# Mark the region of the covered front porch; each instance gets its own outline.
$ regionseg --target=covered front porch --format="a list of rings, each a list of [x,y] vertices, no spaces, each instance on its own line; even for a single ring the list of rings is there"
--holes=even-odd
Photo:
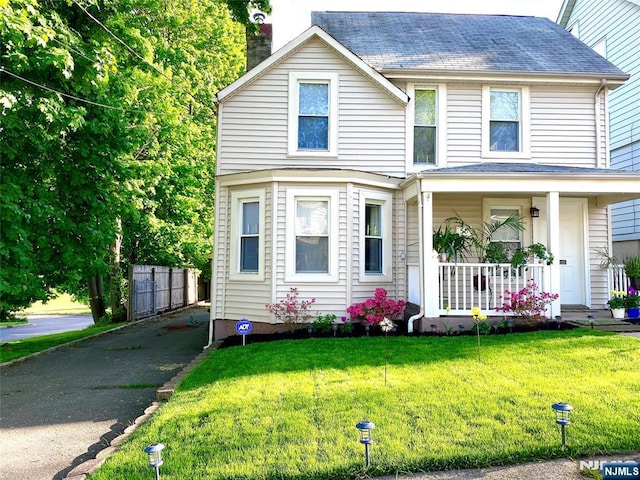
[[[407,207],[407,300],[420,306],[419,317],[432,318],[448,315],[468,315],[472,307],[478,306],[486,316],[503,316],[496,308],[502,306],[505,291],[518,291],[532,281],[542,291],[559,296],[548,308],[545,317],[552,319],[562,314],[562,305],[580,305],[592,309],[605,309],[610,289],[627,285],[623,273],[600,268],[599,252],[611,251],[610,218],[609,204],[633,198],[640,198],[640,174],[613,170],[531,165],[484,164],[428,170],[409,179],[404,184]],[[525,229],[517,241],[523,246],[541,242],[554,256],[553,261],[528,263],[514,267],[511,263],[481,262],[481,258],[443,259],[434,250],[433,231],[454,213],[465,217],[470,224],[477,225],[492,216],[496,208],[520,212]],[[540,213],[533,219],[529,213],[532,206]]]

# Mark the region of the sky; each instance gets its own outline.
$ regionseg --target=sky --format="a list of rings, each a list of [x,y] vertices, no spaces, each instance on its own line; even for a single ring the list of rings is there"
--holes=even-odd
[[[273,24],[273,51],[277,50],[305,30],[310,27],[310,14],[311,10],[320,11],[396,11],[450,13],[471,13],[517,15],[546,17],[555,22],[562,5],[562,0],[271,0],[272,13],[264,22]]]

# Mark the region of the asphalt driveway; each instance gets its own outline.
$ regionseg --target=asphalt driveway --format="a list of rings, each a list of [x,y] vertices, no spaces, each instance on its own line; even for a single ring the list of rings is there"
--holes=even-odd
[[[29,315],[27,324],[0,328],[0,342],[7,342],[29,338],[42,335],[51,334],[83,329],[94,324],[93,319],[91,315]]]
[[[93,457],[137,418],[155,399],[155,391],[175,375],[200,353],[207,342],[208,332],[206,307],[194,307],[178,313],[152,319],[2,368],[0,390],[0,480],[60,480],[75,466]]]

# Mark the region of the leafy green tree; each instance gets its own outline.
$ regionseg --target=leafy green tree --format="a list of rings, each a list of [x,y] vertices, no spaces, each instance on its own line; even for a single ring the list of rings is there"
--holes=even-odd
[[[0,250],[0,316],[4,317],[38,299],[45,300],[55,286],[77,293],[88,290],[95,319],[104,313],[103,275],[110,275],[112,290],[121,285],[122,268],[133,262],[196,266],[206,271],[211,248],[215,138],[214,93],[240,75],[244,67],[243,27],[228,15],[248,24],[250,7],[269,11],[268,1],[229,2],[182,0],[167,2],[159,0],[38,2],[34,0],[0,0],[2,55],[2,81],[0,89],[2,163],[0,191],[2,200]],[[117,291],[112,297],[112,308],[119,303]]]

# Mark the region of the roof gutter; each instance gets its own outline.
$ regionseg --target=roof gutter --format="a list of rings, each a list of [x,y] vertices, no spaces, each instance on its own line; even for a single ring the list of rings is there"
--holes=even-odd
[[[602,157],[600,137],[601,128],[600,124],[601,114],[600,103],[599,98],[600,94],[607,85],[607,79],[602,77],[601,81],[600,86],[597,90],[594,96],[594,103],[595,113],[594,118],[596,137],[596,165],[600,168],[605,168],[602,164]]]

